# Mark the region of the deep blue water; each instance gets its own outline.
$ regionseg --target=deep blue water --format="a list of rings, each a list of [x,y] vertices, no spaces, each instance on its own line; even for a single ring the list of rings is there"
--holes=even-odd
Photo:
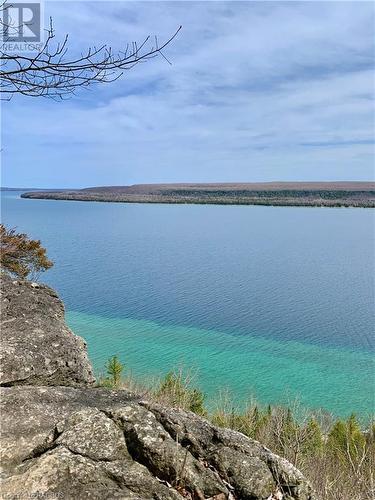
[[[41,240],[56,266],[40,278],[57,289],[66,305],[69,322],[75,331],[88,339],[90,354],[98,370],[110,355],[119,352],[137,373],[145,374],[168,370],[174,360],[196,364],[201,373],[199,383],[210,394],[226,383],[237,397],[243,399],[251,390],[263,401],[283,399],[283,391],[300,398],[308,405],[325,407],[341,415],[350,411],[369,412],[374,406],[374,217],[370,209],[241,206],[116,204],[20,199],[15,192],[2,192],[2,217],[4,222]],[[346,384],[341,396],[333,394]]]

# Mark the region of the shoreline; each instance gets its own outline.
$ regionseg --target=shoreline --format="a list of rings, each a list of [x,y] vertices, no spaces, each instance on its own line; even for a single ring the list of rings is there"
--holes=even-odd
[[[88,202],[107,203],[142,204],[185,205],[205,205],[228,206],[259,206],[282,207],[300,207],[323,208],[375,208],[375,202],[363,203],[338,202],[334,203],[330,203],[317,201],[313,202],[301,201],[263,201],[259,200],[245,201],[215,201],[193,200],[143,200],[139,199],[125,200],[82,198],[64,197],[60,196],[56,197],[48,196],[27,196],[25,192],[20,197],[24,199],[36,199],[41,200],[64,201]]]
[[[243,205],[284,206],[375,208],[375,182],[352,182],[276,182],[254,183],[187,183],[165,184],[140,184],[125,186],[100,186],[81,189],[59,190],[41,190],[22,193],[20,197],[31,199],[46,199],[72,201],[94,201],[98,202],[180,204]]]

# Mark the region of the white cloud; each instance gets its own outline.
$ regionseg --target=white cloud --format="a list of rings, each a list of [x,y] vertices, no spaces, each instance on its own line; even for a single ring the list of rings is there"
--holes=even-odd
[[[173,62],[171,68],[161,58],[137,67],[120,82],[79,94],[78,98],[64,103],[18,100],[4,106],[6,177],[6,184],[61,185],[85,185],[163,181],[206,181],[294,179],[368,179],[372,174],[372,160],[373,112],[369,101],[373,96],[372,56],[374,48],[372,36],[373,7],[370,3],[314,2],[163,2],[151,3],[106,2],[64,3],[49,4],[57,29],[72,33],[72,52],[95,41],[107,41],[115,47],[127,40],[138,40],[155,31],[166,37],[181,23],[184,27],[182,33],[166,52]]]

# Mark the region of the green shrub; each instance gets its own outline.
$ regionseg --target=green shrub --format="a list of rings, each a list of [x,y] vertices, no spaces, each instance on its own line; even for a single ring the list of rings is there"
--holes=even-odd
[[[183,375],[181,370],[177,372],[169,372],[161,382],[155,394],[156,398],[166,402],[171,405],[179,407],[193,412],[199,415],[205,415],[206,411],[204,407],[204,396],[202,392],[194,388],[190,388],[190,381],[189,377]]]

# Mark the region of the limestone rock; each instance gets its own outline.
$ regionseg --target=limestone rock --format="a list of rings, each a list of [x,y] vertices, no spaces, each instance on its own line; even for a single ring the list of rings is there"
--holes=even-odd
[[[1,313],[2,319],[1,330],[0,385],[67,385],[71,386],[92,384],[94,380],[92,369],[87,357],[85,342],[67,327],[64,320],[64,306],[54,291],[47,286],[36,284],[25,280],[19,281],[1,273]]]
[[[69,499],[103,498],[176,500],[180,498],[226,500],[224,499],[263,500],[270,498],[279,490],[285,499],[312,500],[313,496],[310,485],[296,468],[258,443],[237,432],[218,428],[194,414],[139,400],[137,396],[126,391],[113,391],[99,388],[15,386],[1,388],[1,396],[3,471],[2,495],[9,499],[19,498],[26,492],[30,496],[54,495],[58,498]]]

